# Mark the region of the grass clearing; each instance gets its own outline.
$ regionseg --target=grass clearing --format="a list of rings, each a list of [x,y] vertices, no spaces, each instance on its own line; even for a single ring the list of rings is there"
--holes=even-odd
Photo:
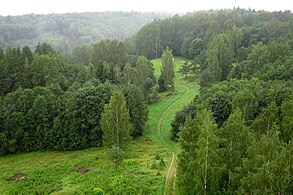
[[[171,152],[170,148],[177,153],[178,149],[178,144],[170,140],[170,124],[174,117],[176,112],[180,110],[183,106],[191,102],[199,90],[199,85],[195,82],[186,82],[183,77],[177,72],[181,65],[185,62],[184,58],[176,57],[174,62],[175,66],[175,90],[172,95],[166,96],[169,92],[160,94],[162,100],[149,106],[149,119],[146,127],[144,136],[131,142],[125,157],[125,159],[116,173],[113,163],[107,159],[105,148],[91,148],[79,151],[53,152],[36,152],[32,153],[11,155],[4,157],[0,157],[0,194],[72,194],[76,193],[81,194],[101,194],[105,193],[126,194],[163,194],[165,178],[171,158]],[[16,173],[22,173],[27,176],[27,180],[7,180]],[[155,59],[153,62],[155,66],[155,73],[158,77],[161,67],[161,59]],[[160,161],[156,158],[156,154],[160,154],[166,163],[166,165],[161,171],[158,166]],[[157,126],[160,119],[162,120],[162,130],[160,136],[158,136]],[[90,170],[85,173],[75,172],[79,168],[85,168]],[[171,192],[172,187],[170,185],[167,191]],[[169,183],[173,183],[172,177]],[[168,111],[165,110],[172,105]]]
[[[148,139],[141,138],[131,143],[125,159],[119,168],[118,172],[116,172],[113,164],[106,156],[106,150],[103,148],[91,148],[86,150],[62,152],[37,152],[33,153],[12,155],[0,158],[0,194],[15,194],[19,193],[30,194],[36,193],[43,194],[51,193],[60,194],[83,193],[92,193],[96,191],[110,193],[111,191],[123,193],[129,192],[136,193],[148,192],[152,194],[157,194],[161,186],[164,179],[165,170],[160,171],[161,175],[158,175],[158,169],[153,169],[151,165],[155,162],[156,164],[160,163],[155,158],[156,153],[160,153],[164,157],[167,153],[166,149],[160,146]],[[27,175],[27,179],[23,180],[9,181],[8,178],[16,173],[23,173]],[[74,171],[79,168],[86,168],[90,170],[85,173],[81,173]],[[125,182],[127,186],[122,185]]]

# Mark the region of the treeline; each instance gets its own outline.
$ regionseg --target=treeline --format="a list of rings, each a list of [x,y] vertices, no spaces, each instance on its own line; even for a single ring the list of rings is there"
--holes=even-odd
[[[266,44],[273,40],[283,40],[285,36],[291,46],[292,44],[292,17],[291,11],[279,12],[272,12],[248,10],[237,8],[232,10],[218,10],[194,12],[180,17],[178,15],[162,20],[157,20],[141,28],[136,35],[134,42],[138,53],[152,59],[162,55],[164,49],[168,46],[172,49],[174,56],[180,55],[190,59],[195,59],[201,63],[206,65],[207,49],[211,43],[211,41],[221,34],[222,39],[224,39],[225,48],[230,49],[232,47],[231,55],[236,56],[244,55],[250,46],[259,42]]]
[[[143,53],[149,57],[160,55],[161,49],[166,43],[175,52],[193,60],[194,72],[200,75],[201,92],[190,104],[177,113],[172,123],[172,139],[180,141],[181,151],[178,157],[178,173],[177,181],[178,191],[182,194],[290,194],[293,190],[292,178],[293,174],[292,160],[293,138],[293,68],[292,15],[291,11],[283,12],[270,12],[236,9],[193,13],[189,15],[154,22],[144,28],[138,33],[137,41],[138,51]],[[138,43],[146,40],[141,39],[140,34],[158,26],[160,36],[166,39],[152,38],[155,47],[148,45],[144,48]],[[186,72],[183,65],[181,72]],[[166,41],[167,37],[171,42]]]
[[[104,40],[84,49],[78,48],[69,55],[63,55],[57,52],[47,43],[39,43],[33,52],[28,46],[21,48],[8,48],[0,50],[0,65],[1,69],[0,84],[0,151],[1,155],[25,151],[48,150],[66,150],[81,149],[93,146],[101,146],[103,142],[103,133],[100,122],[105,104],[108,104],[114,91],[120,91],[124,96],[131,126],[130,135],[135,138],[142,135],[148,112],[146,104],[157,100],[153,64],[143,56],[135,56],[129,64],[124,42]]]
[[[145,24],[154,20],[167,17],[167,14],[151,13],[125,12],[101,12],[97,13],[76,13],[43,15],[31,14],[20,16],[5,16],[7,17],[0,16],[0,48],[23,46],[35,47],[38,42],[46,42],[53,46],[54,49],[63,51],[64,52],[69,52],[76,47],[83,44],[90,44],[105,39],[124,39],[130,36]]]

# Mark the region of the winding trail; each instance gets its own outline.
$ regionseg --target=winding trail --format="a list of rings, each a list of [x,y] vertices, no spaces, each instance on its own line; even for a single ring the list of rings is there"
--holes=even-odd
[[[169,180],[173,174],[174,176],[173,186],[172,189],[172,194],[175,194],[176,180],[176,169],[174,166],[175,159],[176,157],[174,148],[166,141],[166,137],[164,137],[163,132],[163,122],[169,111],[185,97],[189,92],[189,88],[185,85],[183,84],[179,84],[181,85],[177,87],[184,87],[185,89],[184,94],[179,97],[170,105],[165,109],[159,120],[157,127],[157,135],[162,144],[169,148],[170,152],[172,153],[172,157],[171,162],[169,166],[168,171],[166,175],[164,189],[164,195],[168,194],[167,193],[167,188],[169,184]]]

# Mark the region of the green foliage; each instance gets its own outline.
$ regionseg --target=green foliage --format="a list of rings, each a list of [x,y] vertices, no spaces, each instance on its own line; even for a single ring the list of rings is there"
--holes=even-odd
[[[181,128],[184,124],[188,116],[191,116],[189,117],[194,118],[196,114],[196,109],[194,104],[193,103],[189,103],[191,104],[186,105],[183,109],[176,113],[175,117],[172,122],[171,125],[171,130],[172,136],[170,137],[174,140],[178,140],[179,136],[178,133],[179,133]]]
[[[246,152],[249,146],[250,146],[251,136],[248,128],[244,125],[244,121],[241,114],[240,109],[237,108],[229,117],[227,121],[226,121],[221,129],[219,129],[219,136],[221,140],[221,148],[223,148],[223,155],[222,160],[224,164],[225,170],[228,176],[227,184],[223,185],[227,187],[228,192],[233,193],[233,191],[237,189],[237,185],[239,182],[236,175],[235,170],[241,166],[244,157],[246,157]],[[220,181],[223,183],[226,181]]]
[[[246,70],[246,78],[251,78],[257,71],[261,70],[264,66],[269,60],[269,52],[266,46],[261,42],[256,45],[253,45],[249,54],[248,55],[247,59],[249,60],[249,63]]]
[[[292,99],[288,99],[282,103],[281,109],[282,115],[281,131],[281,135],[284,141],[288,143],[289,141],[293,139],[293,119],[292,121],[293,113],[293,101]]]
[[[118,166],[122,163],[124,155],[124,152],[120,147],[113,145],[112,146],[109,150],[108,148],[108,153],[109,159],[113,161],[115,165],[116,173],[118,169]]]
[[[221,156],[221,152],[219,146],[219,138],[216,136],[217,126],[213,120],[212,113],[206,110],[200,110],[194,120],[188,119],[185,127],[183,127],[181,135],[181,147],[182,151],[179,157],[178,169],[178,173],[180,189],[181,193],[191,193],[193,194],[198,193],[207,194],[212,193],[216,193],[219,189],[219,178],[221,174],[222,170],[220,163]]]
[[[77,13],[57,14],[41,15],[31,14],[20,16],[14,16],[0,17],[0,47],[14,46],[15,47],[19,45],[22,47],[29,44],[30,47],[35,47],[40,42],[48,42],[56,50],[66,52],[72,51],[76,46],[94,43],[103,39],[118,39],[120,40],[129,37],[145,24],[153,21],[153,20],[167,17],[168,15],[160,13],[161,14],[156,13],[122,12],[102,12],[92,13],[86,12],[88,13]]]
[[[173,62],[174,58],[173,57],[172,50],[169,49],[169,47],[167,47],[162,56],[162,67],[161,74],[158,81],[159,86],[158,89],[160,92],[165,91],[167,91],[174,88],[174,66]]]
[[[230,100],[228,94],[221,91],[214,93],[211,98],[209,104],[211,110],[214,118],[219,127],[221,127],[225,121],[226,121],[230,114],[232,109],[231,101]]]
[[[211,83],[219,81],[226,80],[230,71],[231,67],[233,54],[232,45],[232,38],[230,35],[226,34],[220,34],[216,36],[215,36],[211,42],[209,43],[207,51],[207,58],[208,66],[207,68],[213,79],[212,81],[211,79]]]
[[[125,149],[128,144],[129,144],[129,140],[131,139],[130,135],[132,128],[130,121],[129,113],[126,107],[126,102],[125,98],[121,92],[119,91],[114,91],[109,103],[105,105],[105,109],[101,117],[101,126],[103,133],[103,142],[104,146],[108,147],[108,148],[113,145],[115,145],[123,149]]]
[[[179,71],[184,77],[185,75],[185,79],[187,79],[187,76],[190,71],[190,64],[189,66],[187,59],[186,61],[182,66]]]
[[[275,125],[279,124],[279,120],[278,115],[279,111],[277,106],[275,102],[272,102],[268,107],[264,108],[260,114],[255,120],[253,124],[253,128],[256,134],[257,133],[258,135],[265,134],[269,134],[275,127]]]
[[[136,138],[143,135],[145,124],[148,118],[148,110],[146,105],[144,102],[143,96],[140,90],[136,86],[132,85],[126,85],[122,86],[122,91],[126,100],[126,106],[129,112],[130,120],[131,125],[132,123],[132,127],[131,136]]]

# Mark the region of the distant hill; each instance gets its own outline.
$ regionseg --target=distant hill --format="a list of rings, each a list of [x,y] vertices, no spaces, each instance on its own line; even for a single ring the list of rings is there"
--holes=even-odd
[[[0,16],[0,47],[4,48],[10,46],[14,47],[27,45],[34,47],[39,42],[48,42],[56,49],[65,52],[70,51],[77,46],[83,44],[87,44],[98,41],[102,39],[123,39],[131,35],[140,29],[144,25],[156,19],[166,18],[169,14],[156,13],[124,12],[99,12],[95,13],[76,13],[58,14],[40,15],[32,14],[20,16],[5,16],[7,17]]]

